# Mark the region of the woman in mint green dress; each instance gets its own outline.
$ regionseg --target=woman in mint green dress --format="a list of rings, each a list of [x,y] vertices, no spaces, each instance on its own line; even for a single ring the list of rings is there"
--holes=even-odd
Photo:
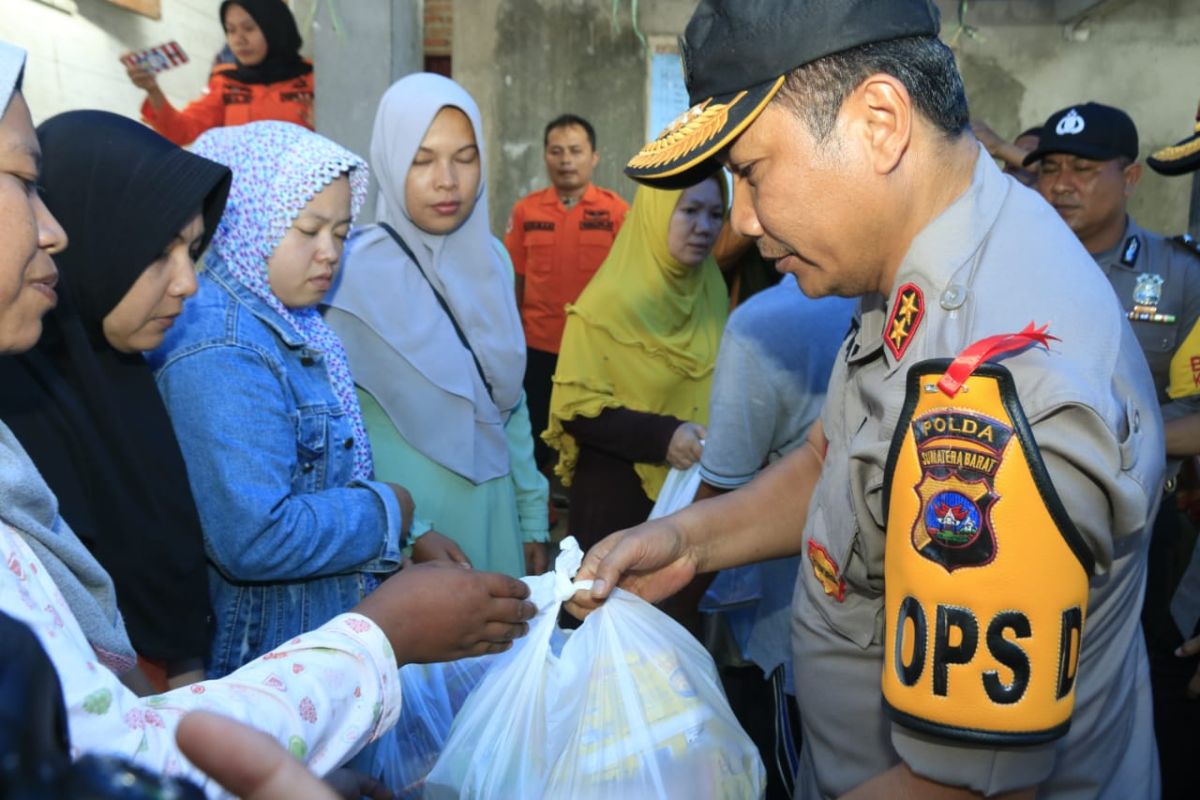
[[[455,81],[424,72],[403,78],[386,91],[378,110],[371,143],[371,162],[380,184],[376,224],[354,230],[347,245],[344,267],[329,297],[326,319],[345,345],[373,452],[377,479],[401,482],[414,497],[417,518],[429,523],[414,525],[415,554],[453,544],[419,534],[430,527],[456,542],[474,567],[517,575],[544,570],[548,487],[534,463],[531,429],[522,388],[526,349],[514,298],[512,268],[502,245],[489,232],[480,114],[474,100]]]

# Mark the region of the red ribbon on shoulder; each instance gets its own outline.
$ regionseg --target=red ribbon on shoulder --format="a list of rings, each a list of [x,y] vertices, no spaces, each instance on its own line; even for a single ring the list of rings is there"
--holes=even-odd
[[[937,384],[938,388],[949,397],[954,397],[966,381],[981,364],[995,356],[1025,348],[1032,345],[1039,344],[1049,350],[1049,340],[1060,341],[1058,337],[1048,334],[1049,323],[1035,329],[1035,323],[1031,321],[1021,332],[995,335],[977,341],[966,348],[957,356]]]

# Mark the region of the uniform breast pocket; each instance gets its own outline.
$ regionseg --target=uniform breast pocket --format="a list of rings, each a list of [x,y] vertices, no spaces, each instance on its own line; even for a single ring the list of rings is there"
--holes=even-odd
[[[552,268],[554,257],[555,236],[553,230],[529,230],[524,233],[524,244],[527,254],[526,271],[541,274],[547,274]]]
[[[580,248],[586,253],[597,255],[602,259],[611,247],[614,236],[612,230],[601,227],[602,228],[585,229],[581,230],[579,238]]]
[[[1132,320],[1131,324],[1142,348],[1146,353],[1155,353],[1169,355],[1175,351],[1179,338],[1178,323],[1168,323]]]
[[[869,585],[859,543],[860,532],[851,514],[836,511],[825,505],[815,509],[808,519],[800,578],[810,604],[815,606],[830,628],[844,638],[865,649],[878,635],[883,596]]]
[[[328,440],[329,413],[322,411],[300,411],[297,422],[297,458],[293,481],[293,485],[297,491],[318,491],[324,486]]]

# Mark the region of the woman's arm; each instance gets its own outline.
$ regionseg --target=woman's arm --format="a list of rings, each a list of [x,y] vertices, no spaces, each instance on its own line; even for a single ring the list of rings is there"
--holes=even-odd
[[[223,125],[225,120],[224,79],[215,73],[210,79],[206,92],[181,110],[174,108],[159,90],[156,95],[152,90],[141,108],[142,119],[161,135],[179,146],[188,145],[204,131]]]
[[[618,407],[606,409],[594,418],[578,416],[563,423],[563,429],[580,443],[605,453],[631,462],[654,463],[665,462],[672,437],[684,421],[669,415],[661,415]]]
[[[524,542],[546,542],[549,538],[548,506],[549,486],[547,479],[537,468],[534,453],[532,433],[525,396],[522,394],[519,404],[511,414],[505,426],[510,462],[510,473],[516,494],[518,516]]]
[[[211,559],[232,580],[257,581],[295,580],[357,571],[390,572],[400,566],[399,535],[402,515],[395,494],[387,484],[361,481],[307,493],[293,493],[293,479],[305,469],[319,468],[322,456],[307,465],[300,463],[296,426],[279,379],[261,355],[245,346],[212,346],[175,358],[160,369],[156,377],[183,453]]]

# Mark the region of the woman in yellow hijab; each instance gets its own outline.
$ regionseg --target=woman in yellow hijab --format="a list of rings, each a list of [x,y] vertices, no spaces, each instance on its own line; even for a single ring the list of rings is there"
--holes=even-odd
[[[585,549],[609,533],[646,520],[670,467],[687,468],[701,455],[713,369],[729,300],[724,282],[711,251],[724,219],[724,185],[717,176],[684,191],[668,191],[641,187],[608,256],[576,304],[567,307],[567,321],[552,392],[549,427],[542,438],[560,454],[556,471],[570,491],[570,527]]]

